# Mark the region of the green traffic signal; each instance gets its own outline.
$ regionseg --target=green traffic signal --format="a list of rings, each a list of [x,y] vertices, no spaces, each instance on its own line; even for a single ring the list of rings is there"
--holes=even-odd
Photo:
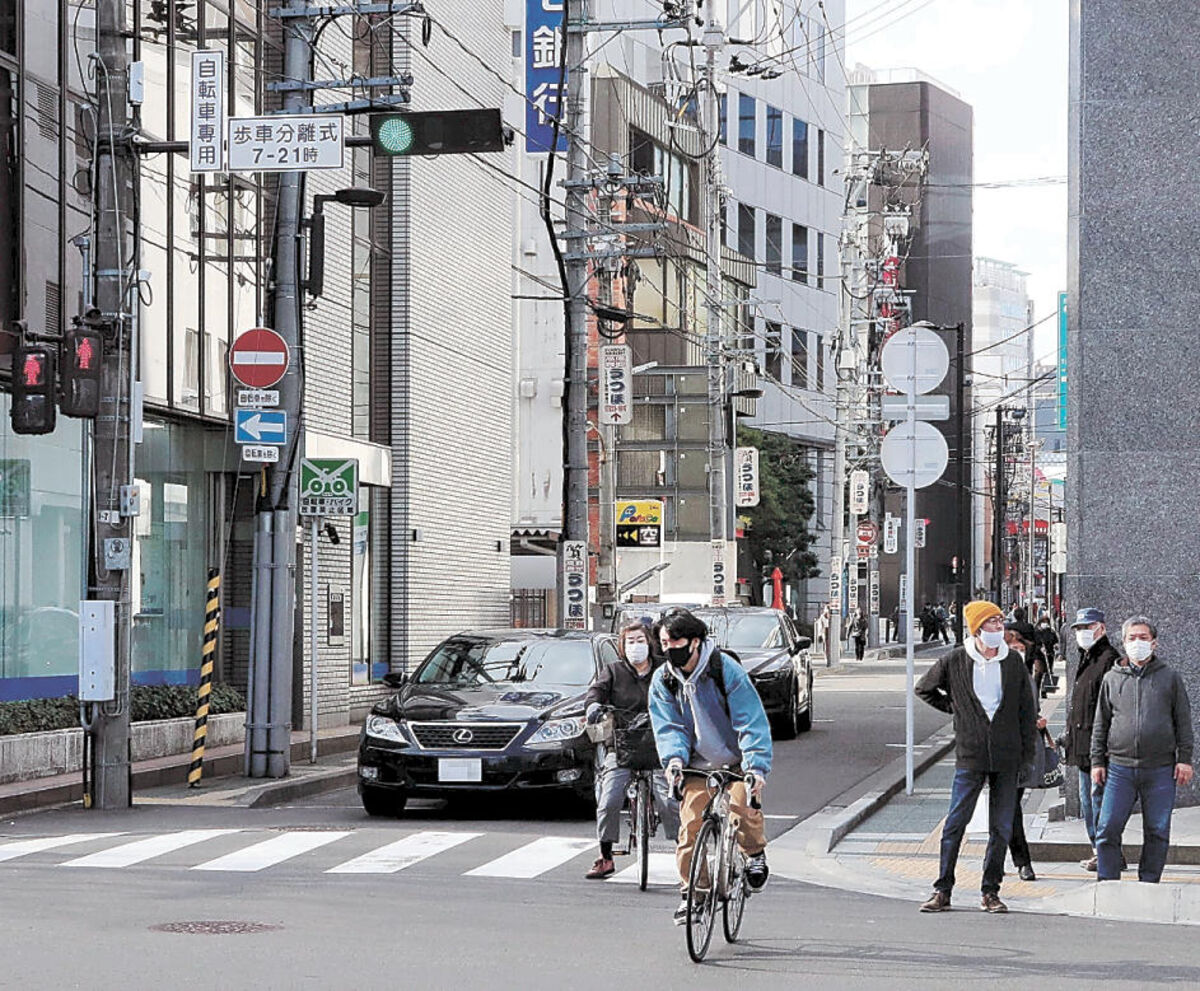
[[[402,155],[408,153],[413,146],[414,136],[412,127],[403,115],[391,115],[381,119],[376,129],[375,139],[378,147],[381,152],[392,155]]]
[[[371,115],[372,144],[378,153],[390,156],[418,156],[491,152],[502,151],[511,139],[511,132],[506,133],[499,109],[405,112]]]

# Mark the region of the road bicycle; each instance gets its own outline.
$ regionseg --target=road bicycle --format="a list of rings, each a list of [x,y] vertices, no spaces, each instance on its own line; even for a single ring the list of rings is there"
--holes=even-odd
[[[688,881],[686,938],[689,955],[694,962],[702,962],[708,952],[719,909],[722,917],[724,939],[731,944],[738,940],[750,891],[745,869],[747,859],[738,846],[732,816],[732,799],[728,786],[745,780],[742,774],[726,769],[707,771],[685,769],[684,775],[703,776],[711,796],[702,815],[702,823],[696,838]],[[762,808],[757,799],[752,796],[750,802],[753,809]]]
[[[659,765],[650,727],[632,726],[627,729],[614,731],[614,743],[620,765],[629,768],[631,776],[626,788],[627,804],[625,812],[628,820],[628,837],[627,852],[637,857],[640,890],[645,891],[648,883],[650,842],[661,822],[653,799],[653,776]]]

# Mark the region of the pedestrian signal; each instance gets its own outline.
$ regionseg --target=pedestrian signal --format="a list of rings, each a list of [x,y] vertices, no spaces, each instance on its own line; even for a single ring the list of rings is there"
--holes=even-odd
[[[100,414],[101,370],[103,355],[103,337],[96,331],[77,328],[68,331],[64,338],[63,355],[61,409],[64,415],[81,418],[95,418]]]
[[[39,435],[53,432],[56,424],[55,388],[56,382],[55,351],[41,345],[21,345],[12,354],[12,399],[10,413],[14,434]]]

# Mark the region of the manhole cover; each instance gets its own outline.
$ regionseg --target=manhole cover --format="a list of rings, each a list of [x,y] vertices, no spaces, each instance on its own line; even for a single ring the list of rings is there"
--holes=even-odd
[[[159,924],[149,927],[153,931],[181,934],[202,934],[211,935],[250,934],[278,930],[281,926],[265,923],[249,921],[182,921]]]

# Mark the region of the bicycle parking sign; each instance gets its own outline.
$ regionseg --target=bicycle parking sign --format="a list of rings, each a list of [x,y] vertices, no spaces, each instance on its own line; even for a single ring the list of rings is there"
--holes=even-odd
[[[353,516],[357,511],[358,475],[358,461],[354,459],[302,459],[300,482],[300,515],[308,517]]]

